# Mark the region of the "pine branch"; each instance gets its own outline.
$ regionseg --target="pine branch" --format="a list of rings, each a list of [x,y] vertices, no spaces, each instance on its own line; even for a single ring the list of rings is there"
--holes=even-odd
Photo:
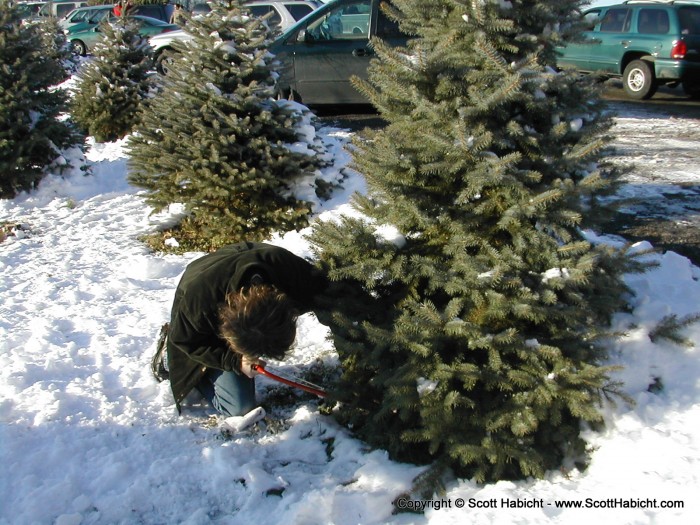
[[[655,328],[649,332],[649,338],[654,343],[658,343],[660,339],[665,339],[681,346],[691,348],[695,346],[695,342],[679,333],[682,329],[700,321],[700,313],[695,314],[690,314],[679,319],[676,314],[670,314],[661,319]]]

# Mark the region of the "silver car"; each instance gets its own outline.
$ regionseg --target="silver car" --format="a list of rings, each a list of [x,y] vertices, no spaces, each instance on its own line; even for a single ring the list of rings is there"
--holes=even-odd
[[[257,0],[245,2],[245,6],[253,16],[263,16],[272,12],[267,22],[276,33],[281,33],[315,10],[323,4],[315,1],[301,0]],[[158,71],[164,74],[169,59],[168,55],[174,52],[171,44],[175,41],[186,41],[192,38],[184,29],[151,37],[149,41],[154,50]]]

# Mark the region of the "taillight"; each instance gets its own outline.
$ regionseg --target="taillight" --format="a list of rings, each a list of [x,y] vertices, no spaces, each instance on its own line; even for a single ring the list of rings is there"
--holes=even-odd
[[[671,58],[676,59],[684,59],[687,52],[687,46],[686,42],[682,40],[678,40],[673,43],[671,50]]]

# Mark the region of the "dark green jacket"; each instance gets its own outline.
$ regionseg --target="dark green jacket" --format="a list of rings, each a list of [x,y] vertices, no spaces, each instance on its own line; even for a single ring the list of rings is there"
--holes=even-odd
[[[181,402],[200,380],[208,368],[239,372],[240,355],[229,350],[226,343],[219,335],[218,312],[227,294],[248,286],[252,277],[257,274],[267,283],[286,293],[296,303],[300,314],[311,310],[316,295],[323,291],[327,281],[312,264],[282,248],[266,244],[246,242],[227,246],[192,262],[187,267],[177,287],[173,304],[167,343],[168,364],[171,387],[179,410]]]

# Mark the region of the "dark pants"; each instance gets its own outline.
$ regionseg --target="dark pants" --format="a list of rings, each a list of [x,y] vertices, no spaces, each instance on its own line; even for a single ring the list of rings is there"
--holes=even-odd
[[[241,416],[256,408],[255,389],[255,383],[253,379],[241,374],[213,369],[209,369],[196,388],[215,409],[226,416]]]

